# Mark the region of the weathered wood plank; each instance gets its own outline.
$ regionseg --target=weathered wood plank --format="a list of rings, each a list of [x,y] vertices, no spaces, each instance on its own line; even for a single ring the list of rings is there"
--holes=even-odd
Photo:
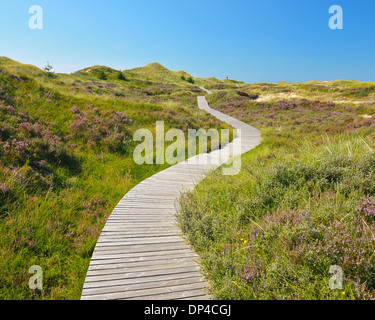
[[[105,254],[101,255],[100,253],[96,254],[92,259],[92,263],[94,263],[98,260],[122,259],[129,259],[138,258],[140,257],[146,259],[154,257],[164,256],[186,254],[190,254],[197,255],[191,250],[187,250],[184,248],[180,249],[175,249],[160,251],[147,252],[129,253],[123,253]]]
[[[184,290],[180,291],[178,291],[182,289],[178,288],[174,288],[174,292],[164,293],[160,293],[152,295],[141,296],[137,296],[132,298],[124,299],[119,299],[122,300],[173,300],[177,300],[190,298],[195,297],[203,292],[204,292],[204,287],[201,287],[197,290],[188,290],[184,291]]]
[[[170,262],[166,261],[163,261],[160,263],[153,262],[152,264],[142,263],[143,264],[138,263],[130,264],[115,268],[111,269],[106,266],[105,269],[97,269],[101,266],[90,266],[87,272],[87,277],[101,276],[114,275],[122,274],[126,272],[133,272],[150,271],[162,269],[168,269],[180,267],[187,267],[196,266],[196,262],[192,259],[182,259],[179,261]]]
[[[177,243],[181,241],[181,237],[174,237],[168,238],[162,237],[164,238],[157,237],[156,238],[152,238],[148,240],[130,239],[128,241],[118,240],[110,240],[107,242],[102,241],[98,242],[97,246],[100,247],[108,247],[125,246],[134,245],[145,244],[154,244],[173,243]]]
[[[198,259],[197,255],[188,251],[182,252],[183,253],[172,254],[174,255],[163,254],[155,255],[146,257],[143,255],[139,257],[128,258],[117,258],[97,259],[92,261],[90,265],[90,267],[98,265],[110,265],[112,266],[117,263],[123,263],[125,264],[135,262],[151,262],[167,260],[172,259],[189,258],[193,258]]]
[[[177,265],[176,264],[190,263],[193,259],[191,255],[186,257],[177,258],[166,258],[158,260],[145,260],[130,262],[131,261],[125,262],[114,262],[110,264],[105,264],[101,263],[95,264],[91,264],[88,270],[91,271],[103,271],[103,273],[108,272],[112,272],[114,269],[119,270],[119,269],[124,270],[131,268],[150,266],[154,267],[159,266],[163,266],[171,264]]]
[[[123,297],[123,292],[141,291],[144,292],[148,291],[147,294],[155,289],[159,289],[169,287],[184,285],[193,285],[195,286],[203,282],[202,278],[195,276],[187,278],[171,279],[149,282],[132,284],[120,286],[112,287],[90,289],[86,289],[81,296],[93,297],[98,296],[105,294],[118,296]],[[112,297],[107,297],[110,299]]]
[[[174,229],[169,231],[162,231],[156,232],[158,231],[150,232],[121,232],[114,232],[110,234],[102,234],[100,237],[100,241],[110,239],[124,239],[133,238],[154,237],[161,237],[175,235],[177,234]]]
[[[166,287],[151,288],[135,290],[119,292],[99,295],[81,297],[84,299],[83,300],[89,299],[104,300],[112,299],[110,300],[121,299],[130,299],[135,298],[150,297],[159,295],[174,294],[177,296],[191,295],[190,291],[195,291],[199,289],[203,289],[206,285],[201,281],[197,282]]]
[[[112,287],[122,286],[126,285],[130,285],[135,283],[150,283],[159,281],[163,281],[176,279],[196,277],[197,275],[196,270],[187,268],[183,269],[180,268],[179,272],[157,275],[159,274],[149,275],[145,276],[144,273],[133,273],[137,276],[118,280],[108,280],[93,282],[86,282],[83,289],[89,291],[99,289],[110,291]]]
[[[119,246],[110,248],[106,247],[97,247],[95,248],[93,256],[97,254],[101,254],[101,255],[105,254],[120,253],[139,253],[156,252],[175,249],[184,249],[189,250],[190,248],[186,242],[182,241],[179,243],[165,243],[161,245],[160,244],[154,245],[145,245],[123,246]]]
[[[193,271],[197,272],[199,269],[197,265],[180,265],[176,266],[172,265],[161,269],[160,268],[152,269],[142,268],[144,269],[132,269],[131,271],[127,270],[119,273],[107,274],[91,274],[89,271],[86,278],[86,282],[94,282],[110,280],[119,280],[132,278],[143,277],[148,277],[154,275],[162,275],[173,274],[181,272],[189,272]]]
[[[136,283],[152,282],[152,281],[173,279],[180,278],[195,276],[197,275],[197,270],[193,267],[188,268],[179,268],[174,270],[170,270],[170,272],[166,272],[163,270],[135,273],[128,273],[127,276],[121,279],[85,282],[84,289],[107,288],[113,287],[121,285],[126,285]]]
[[[174,300],[196,300],[194,301],[199,300],[212,300],[212,297],[208,295],[200,295],[200,291],[198,291],[197,295],[194,295],[187,297],[186,296],[182,298],[177,298]],[[190,293],[193,294],[195,293]]]

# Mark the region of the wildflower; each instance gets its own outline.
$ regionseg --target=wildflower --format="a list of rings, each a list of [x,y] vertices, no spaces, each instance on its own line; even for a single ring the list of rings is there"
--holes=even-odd
[[[79,110],[77,106],[74,106],[69,110],[74,113],[79,113]]]
[[[47,164],[45,160],[41,160],[40,162],[39,160],[39,166],[42,168],[47,168]]]
[[[9,105],[5,108],[5,109],[9,111],[12,115],[13,113],[14,115],[15,111],[14,107],[13,107]]]

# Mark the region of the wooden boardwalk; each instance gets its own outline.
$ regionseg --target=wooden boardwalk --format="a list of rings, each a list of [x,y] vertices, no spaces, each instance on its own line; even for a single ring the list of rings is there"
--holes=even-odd
[[[211,299],[206,289],[206,283],[199,270],[199,264],[198,257],[188,243],[182,238],[181,233],[175,222],[176,202],[182,191],[191,190],[198,182],[204,178],[206,173],[228,160],[228,151],[230,147],[237,154],[241,154],[250,150],[261,143],[260,131],[238,120],[210,108],[205,97],[198,97],[198,103],[199,107],[235,128],[241,130],[241,134],[229,144],[222,149],[214,151],[208,154],[198,155],[158,173],[142,182],[129,191],[118,204],[110,216],[97,242],[89,267],[84,285],[81,300],[121,299],[132,300],[150,299],[154,300],[183,299],[199,300]],[[241,147],[237,148],[240,140]]]

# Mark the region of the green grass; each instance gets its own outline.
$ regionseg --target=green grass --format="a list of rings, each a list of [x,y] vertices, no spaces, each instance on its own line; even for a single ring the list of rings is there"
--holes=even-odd
[[[157,62],[147,64],[146,66],[122,71],[127,81],[141,85],[147,86],[153,83],[164,83],[164,84],[185,86],[189,88],[199,86],[208,86],[223,83],[223,82],[213,77],[207,78],[196,78],[185,71],[173,71],[169,70]],[[101,72],[105,74],[107,78],[113,80],[117,79],[118,73],[119,71],[108,67],[96,65],[76,72],[75,75],[85,77],[89,77],[98,78],[98,74]]]

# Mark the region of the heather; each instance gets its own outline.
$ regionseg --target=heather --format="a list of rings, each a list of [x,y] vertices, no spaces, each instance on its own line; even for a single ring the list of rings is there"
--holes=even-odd
[[[223,177],[218,173],[211,173],[194,191],[184,194],[180,202],[179,223],[186,236],[199,254],[213,294],[217,299],[300,299],[304,300],[319,299],[375,299],[375,222],[374,218],[375,202],[375,192],[374,117],[373,96],[350,94],[359,91],[369,92],[366,85],[358,87],[358,83],[334,82],[327,84],[263,84],[245,85],[240,88],[215,91],[208,99],[212,107],[261,129],[263,140],[261,145],[243,156],[242,172],[237,176]],[[329,270],[333,264],[344,269],[343,289],[330,290],[328,283],[331,277]],[[338,100],[340,95],[345,95],[345,99]]]

